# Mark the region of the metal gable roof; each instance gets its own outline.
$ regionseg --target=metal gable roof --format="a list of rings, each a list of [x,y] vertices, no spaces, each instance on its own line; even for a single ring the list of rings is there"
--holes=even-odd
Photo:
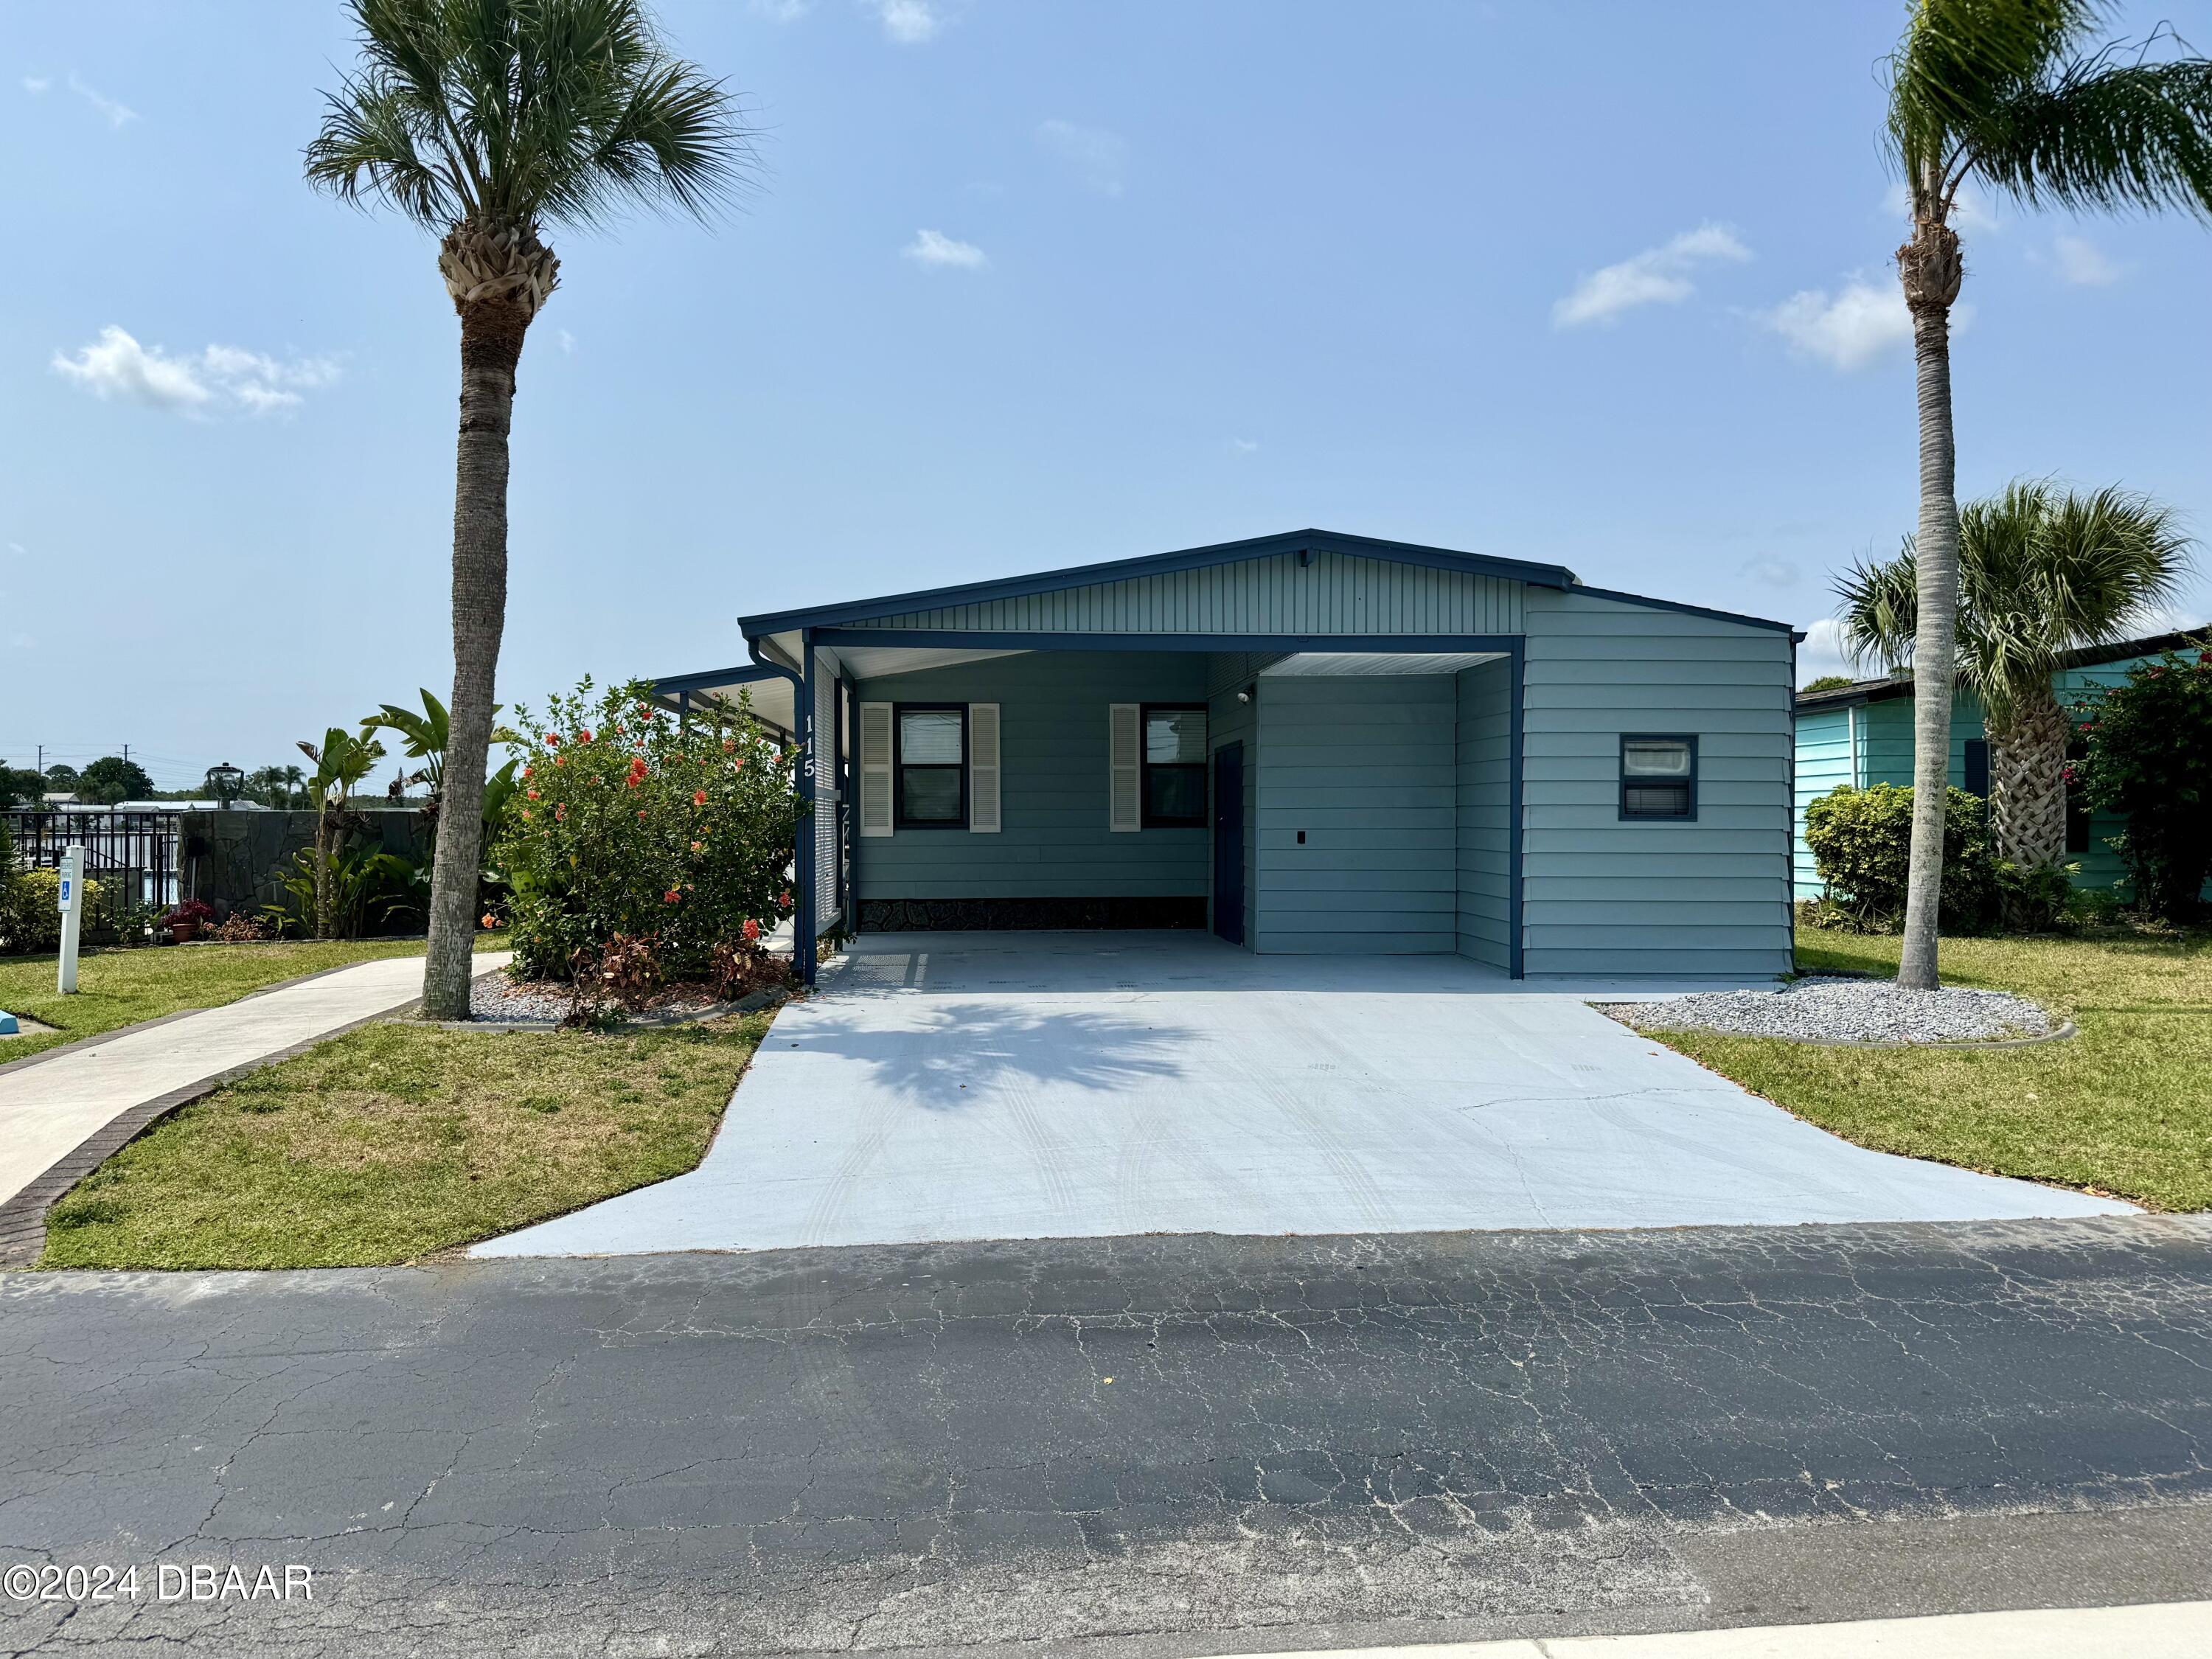
[[[1091,586],[1152,574],[1192,569],[1297,551],[1332,552],[1501,578],[1553,588],[1575,586],[1577,579],[1566,568],[1307,528],[1261,538],[1003,579],[741,617],[740,629],[748,639],[808,627],[824,627],[904,613]]]

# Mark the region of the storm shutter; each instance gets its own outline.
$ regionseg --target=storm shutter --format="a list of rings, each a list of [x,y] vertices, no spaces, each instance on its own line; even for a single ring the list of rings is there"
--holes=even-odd
[[[1139,830],[1141,825],[1141,761],[1140,744],[1141,704],[1116,703],[1109,705],[1109,830],[1115,832]]]
[[[975,833],[997,833],[1000,831],[1000,705],[996,703],[972,703],[968,706],[969,753],[969,831]]]
[[[862,836],[888,836],[893,834],[892,788],[892,705],[885,702],[864,702],[860,705],[859,774],[860,832]]]

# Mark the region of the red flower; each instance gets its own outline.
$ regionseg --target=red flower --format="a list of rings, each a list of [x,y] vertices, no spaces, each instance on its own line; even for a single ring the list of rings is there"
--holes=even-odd
[[[708,801],[708,796],[706,792],[702,790],[698,790],[694,793],[693,799],[695,806],[704,806]]]
[[[733,739],[725,738],[721,745],[725,753],[733,753],[736,746]]]
[[[640,787],[647,775],[647,763],[641,757],[633,760],[629,767],[626,780],[628,787],[633,789]]]
[[[498,925],[495,916],[491,912],[487,912],[481,917],[481,925],[487,929],[495,929]]]
[[[678,889],[671,888],[665,895],[665,902],[672,904],[679,902],[681,896]]]
[[[640,821],[645,820],[647,815],[646,810],[641,808],[636,814],[637,817]]]
[[[757,921],[749,919],[743,924],[743,935],[749,943],[757,942],[761,933],[760,925]]]
[[[534,775],[534,767],[526,764],[522,769],[522,775],[526,780]]]
[[[565,821],[567,811],[565,804],[556,804],[554,815],[556,821]]]
[[[577,740],[587,744],[593,740],[592,732],[587,729],[581,729],[578,734]]]
[[[527,821],[532,818],[533,815],[528,808],[521,809],[521,816],[524,820]]]
[[[695,854],[702,852],[703,848],[703,842],[694,840],[690,844],[691,849]]]
[[[540,792],[534,787],[527,791],[527,798],[533,800],[540,799]]]
[[[559,734],[548,732],[545,737],[545,742],[549,747],[557,748],[560,743]]]
[[[792,896],[789,890],[785,890],[779,896],[779,906],[788,910],[792,906]]]

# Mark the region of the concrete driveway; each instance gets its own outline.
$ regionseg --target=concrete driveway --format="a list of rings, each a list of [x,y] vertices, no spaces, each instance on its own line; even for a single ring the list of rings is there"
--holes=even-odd
[[[1852,1147],[1616,1024],[1581,1000],[1598,987],[1530,990],[1457,957],[1257,957],[1197,934],[873,935],[823,971],[820,994],[784,1009],[736,1095],[716,1142],[697,1171],[477,1247],[476,1255],[581,1255],[1156,1233],[1295,1234],[1991,1219],[2129,1213],[2130,1206]]]

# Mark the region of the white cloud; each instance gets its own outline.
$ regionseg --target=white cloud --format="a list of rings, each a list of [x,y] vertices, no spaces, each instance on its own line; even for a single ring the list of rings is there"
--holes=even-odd
[[[2053,237],[2052,260],[2060,280],[2069,285],[2094,287],[2109,286],[2124,276],[2125,269],[2084,237],[2062,233]]]
[[[1796,664],[1800,685],[1819,677],[1840,673],[1855,675],[1857,672],[1847,659],[1844,652],[1840,623],[1833,617],[1824,617],[1803,625],[1807,638],[1798,645]]]
[[[42,94],[49,89],[52,83],[51,76],[27,76],[21,77],[21,84],[25,91],[34,96]]]
[[[1800,571],[1794,563],[1772,555],[1759,555],[1745,562],[1739,573],[1743,578],[1778,588],[1796,586],[1800,579]]]
[[[235,347],[211,344],[195,356],[170,356],[158,347],[146,347],[118,325],[103,327],[98,339],[71,354],[56,351],[50,364],[53,370],[104,399],[117,398],[173,412],[198,416],[232,409],[260,415],[298,406],[302,392],[328,386],[339,377],[336,361],[321,357],[280,359]]]
[[[571,331],[563,327],[556,330],[556,337],[557,344],[564,354],[573,354],[575,348],[575,337]]]
[[[1084,127],[1064,120],[1048,118],[1036,130],[1038,143],[1071,166],[1089,188],[1106,196],[1120,196],[1123,190],[1122,174],[1128,146],[1120,136],[1104,130]]]
[[[1878,283],[1857,276],[1832,295],[1824,289],[1805,289],[1759,316],[1760,323],[1787,339],[1793,352],[1845,371],[1858,369],[1912,338],[1911,320],[1899,284]]]
[[[902,249],[902,256],[927,266],[975,270],[983,269],[988,262],[984,252],[974,245],[953,239],[935,229],[919,229],[913,241]]]
[[[877,15],[888,38],[901,44],[921,44],[934,37],[945,25],[945,14],[938,0],[862,0],[866,8]]]
[[[1648,304],[1679,304],[1696,292],[1689,275],[1699,267],[1719,261],[1742,262],[1753,256],[1729,227],[1710,222],[1623,261],[1583,276],[1569,293],[1553,304],[1553,315],[1555,327],[1573,327],[1592,323],[1611,324],[1626,312]]]
[[[105,95],[85,82],[74,70],[67,77],[68,88],[87,102],[106,119],[112,127],[118,129],[140,118],[136,112],[119,102]]]
[[[811,9],[811,0],[751,0],[751,9],[775,22],[787,24],[796,21]]]
[[[1260,449],[1261,444],[1256,441],[1238,437],[1232,437],[1230,441],[1230,447],[1236,453],[1245,454],[1255,453]]]
[[[10,540],[6,544],[9,551],[11,555],[18,556],[27,556],[27,550],[24,544],[17,541]]]

